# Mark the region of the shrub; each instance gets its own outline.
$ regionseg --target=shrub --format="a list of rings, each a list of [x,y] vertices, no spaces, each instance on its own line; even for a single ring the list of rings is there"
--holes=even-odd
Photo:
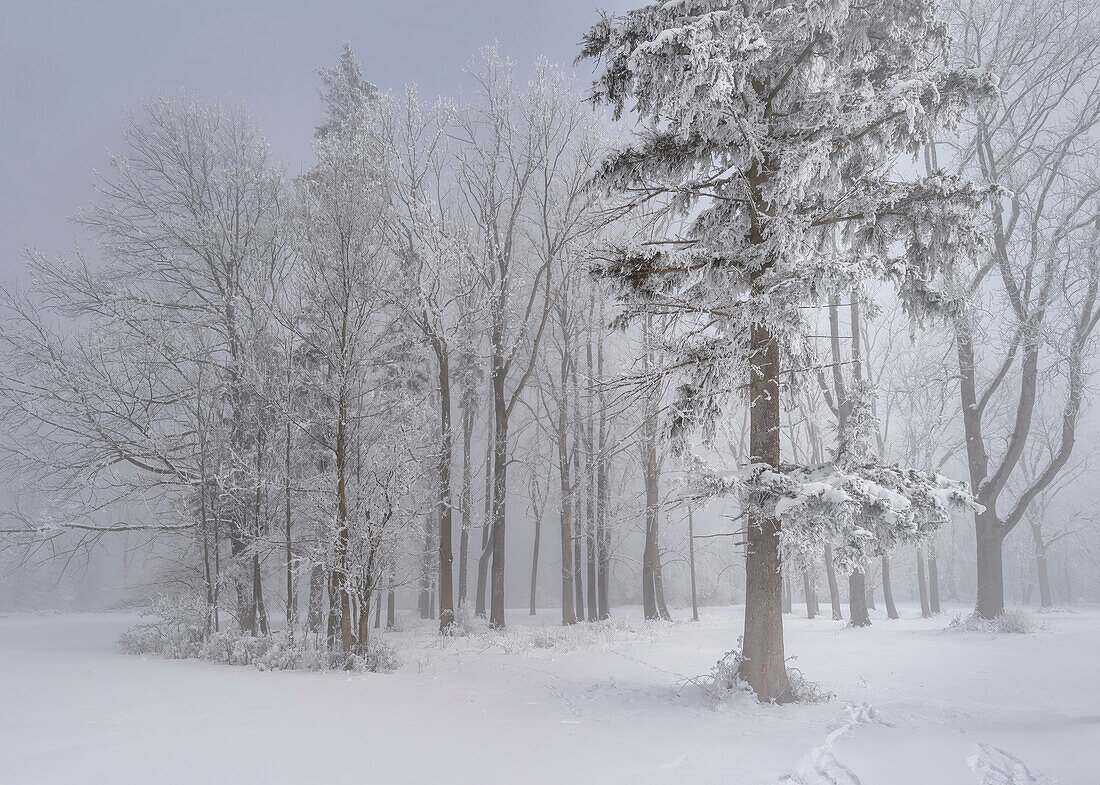
[[[1040,628],[1030,614],[1020,609],[1009,609],[993,619],[986,619],[980,616],[975,612],[964,618],[958,613],[950,623],[948,629],[953,631],[964,632],[983,632],[993,634],[1026,634],[1035,632]]]
[[[235,630],[208,632],[208,607],[198,598],[184,596],[171,598],[161,597],[154,601],[148,614],[156,617],[156,621],[135,626],[120,636],[119,642],[125,652],[133,654],[152,654],[174,659],[194,658],[230,665],[248,665],[263,670],[307,669],[314,670],[341,669],[375,672],[391,672],[401,666],[396,650],[383,640],[376,638],[365,649],[346,656],[340,651],[331,651],[313,635],[292,636],[282,631],[262,636],[255,636]]]

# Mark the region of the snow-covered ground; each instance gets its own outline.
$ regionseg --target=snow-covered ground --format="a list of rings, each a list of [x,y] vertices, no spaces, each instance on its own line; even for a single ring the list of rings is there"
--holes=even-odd
[[[798,668],[836,696],[828,703],[764,707],[742,697],[717,705],[684,679],[702,674],[736,642],[741,625],[740,608],[708,608],[700,623],[642,623],[635,609],[617,609],[617,622],[559,630],[549,610],[535,620],[516,612],[509,632],[442,641],[420,623],[392,636],[404,663],[394,675],[267,671],[201,662],[132,657],[121,653],[115,639],[135,618],[117,614],[0,617],[0,783],[265,783],[362,783],[403,785],[653,783],[932,785],[1051,782],[1071,785],[1100,783],[1100,608],[1038,616],[1045,629],[1029,635],[944,632],[950,615],[924,621],[909,607],[895,623],[877,617],[874,627],[855,631],[828,619],[786,618],[787,647]]]

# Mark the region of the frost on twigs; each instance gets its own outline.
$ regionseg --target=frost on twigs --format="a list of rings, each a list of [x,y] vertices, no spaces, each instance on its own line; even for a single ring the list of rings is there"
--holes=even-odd
[[[698,688],[710,699],[720,703],[736,696],[753,697],[753,691],[741,677],[741,665],[745,660],[742,649],[743,638],[739,638],[737,648],[726,652],[715,664],[707,674],[685,680],[682,686],[690,686]],[[834,695],[825,690],[819,685],[806,679],[800,670],[788,665],[787,673],[791,694],[795,702],[810,703],[826,702],[833,699]]]

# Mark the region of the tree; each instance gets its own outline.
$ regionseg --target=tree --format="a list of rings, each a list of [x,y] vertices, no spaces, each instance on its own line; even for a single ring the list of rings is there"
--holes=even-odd
[[[429,397],[422,371],[424,362],[393,298],[402,281],[389,238],[392,181],[383,139],[378,89],[365,80],[350,49],[346,46],[335,68],[320,70],[326,114],[316,133],[317,164],[299,180],[302,221],[296,286],[301,293],[299,307],[284,320],[308,354],[318,358],[311,383],[318,391],[316,408],[299,428],[326,453],[318,484],[331,526],[327,537],[330,574],[330,635],[339,634],[340,649],[347,655],[367,646],[369,602],[395,560],[394,548],[420,510],[400,511],[398,502],[420,482],[415,470],[422,423],[418,416]]]
[[[982,509],[975,513],[978,586],[976,612],[986,619],[1004,612],[1003,541],[1024,517],[1030,505],[1058,476],[1072,455],[1086,378],[1085,363],[1100,312],[1095,301],[1100,263],[1096,246],[1100,231],[1100,182],[1096,144],[1100,138],[1100,31],[1092,3],[1068,0],[1033,3],[1011,0],[956,5],[953,16],[958,55],[975,66],[995,68],[1000,78],[1000,95],[969,119],[949,148],[960,172],[1005,189],[987,207],[992,241],[976,272],[956,284],[971,305],[953,321],[960,379],[959,391],[971,486]],[[1027,486],[1012,495],[1006,493],[1033,436],[1032,425],[1040,394],[1062,397],[1060,444]],[[1008,311],[1008,322],[986,316]],[[1008,408],[1004,423],[997,417],[1000,407]]]
[[[9,445],[17,461],[39,473],[39,490],[54,496],[55,525],[99,534],[88,516],[146,494],[161,513],[179,509],[184,497],[197,500],[184,522],[141,524],[142,529],[200,525],[205,546],[224,532],[231,544],[229,577],[237,592],[236,618],[250,632],[262,618],[262,584],[255,578],[261,525],[255,459],[260,454],[261,401],[251,388],[249,374],[261,364],[265,341],[256,330],[256,309],[265,309],[289,253],[286,186],[281,173],[269,159],[266,143],[248,113],[184,97],[146,101],[139,114],[127,117],[124,129],[125,151],[112,157],[110,172],[96,183],[97,198],[77,219],[97,238],[105,263],[94,268],[79,253],[73,262],[32,258],[36,287],[27,297],[8,296],[5,341],[13,374],[4,383],[8,420],[36,434],[35,451],[20,439]]]
[[[541,61],[525,92],[514,85],[511,64],[501,59],[495,48],[488,48],[472,73],[478,88],[472,99],[458,106],[453,126],[456,188],[473,231],[477,250],[474,257],[477,280],[484,297],[489,348],[489,380],[491,391],[491,509],[488,548],[492,561],[490,625],[504,626],[505,550],[510,421],[534,372],[552,307],[554,267],[590,228],[590,201],[584,179],[598,152],[594,135],[587,132],[593,121],[574,96],[561,72]]]
[[[632,308],[677,316],[682,351],[669,362],[683,380],[673,427],[683,430],[719,416],[722,398],[747,386],[750,409],[749,462],[759,479],[779,470],[781,372],[797,371],[806,354],[804,307],[828,295],[853,292],[867,278],[892,281],[914,316],[941,310],[944,300],[934,283],[961,252],[973,251],[980,239],[972,218],[984,194],[964,179],[944,175],[904,178],[889,175],[896,156],[919,149],[940,123],[949,122],[992,89],[991,78],[979,71],[954,68],[946,59],[947,33],[929,2],[746,4],[696,0],[647,5],[618,18],[604,17],[586,34],[581,56],[603,60],[592,98],[612,106],[617,118],[631,99],[641,125],[633,140],[608,156],[596,178],[607,190],[627,196],[627,207],[659,203],[681,218],[681,231],[659,243],[613,248],[601,272],[623,284]],[[791,698],[785,667],[780,602],[780,523],[771,489],[750,482],[744,496],[749,512],[743,678],[763,701]]]

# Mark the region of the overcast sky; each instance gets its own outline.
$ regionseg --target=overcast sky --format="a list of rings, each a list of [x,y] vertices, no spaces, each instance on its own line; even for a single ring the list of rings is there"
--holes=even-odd
[[[596,3],[615,11],[631,5],[625,0],[406,0],[290,3],[265,0],[250,2],[0,2],[0,280],[11,278],[22,265],[21,250],[31,245],[52,254],[71,249],[78,236],[66,218],[90,198],[92,170],[105,167],[107,150],[118,150],[123,110],[156,93],[186,90],[207,97],[243,101],[257,116],[276,155],[293,174],[310,155],[311,135],[319,110],[314,69],[335,62],[342,41],[350,40],[368,79],[388,89],[416,81],[425,97],[454,92],[462,82],[462,67],[481,46],[499,39],[503,52],[525,67],[541,54],[559,63],[571,63],[582,32],[597,18]],[[583,65],[578,76],[587,83],[592,68]]]

